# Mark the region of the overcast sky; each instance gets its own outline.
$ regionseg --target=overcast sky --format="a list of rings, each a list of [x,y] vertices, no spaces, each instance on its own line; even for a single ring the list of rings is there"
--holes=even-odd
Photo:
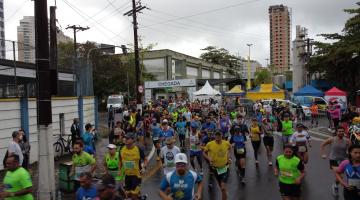
[[[316,34],[339,32],[343,29],[344,23],[350,16],[344,13],[342,9],[355,7],[356,0],[230,0],[142,0],[142,5],[148,6],[151,10],[144,10],[139,16],[139,33],[145,46],[151,43],[157,43],[155,49],[170,49],[197,57],[202,53],[201,48],[211,45],[228,49],[231,53],[245,57],[248,53],[247,43],[254,44],[251,49],[251,58],[257,60],[265,66],[270,53],[268,6],[272,5],[283,4],[292,9],[292,37],[295,38],[295,26],[300,25],[309,29],[309,37],[318,40],[322,39]],[[134,43],[130,17],[123,16],[124,13],[131,9],[131,0],[57,0],[57,17],[62,30],[69,36],[73,36],[72,31],[64,29],[69,25],[90,26],[89,30],[78,33],[78,42],[92,41],[117,45]],[[19,20],[24,16],[32,16],[34,8],[32,0],[4,0],[5,30],[5,39],[17,40],[16,28],[19,24]],[[55,0],[48,0],[48,5],[54,5]]]

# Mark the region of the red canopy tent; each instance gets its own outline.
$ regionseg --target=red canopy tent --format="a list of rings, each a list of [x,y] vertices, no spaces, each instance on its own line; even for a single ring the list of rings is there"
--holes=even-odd
[[[325,92],[325,96],[345,96],[347,95],[346,92],[343,91],[335,87],[334,87],[329,90]]]

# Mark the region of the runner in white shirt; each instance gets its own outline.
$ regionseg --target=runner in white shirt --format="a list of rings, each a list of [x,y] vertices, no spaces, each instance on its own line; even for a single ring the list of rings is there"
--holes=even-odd
[[[289,140],[292,145],[296,147],[295,150],[295,152],[297,155],[304,163],[305,165],[308,161],[308,146],[311,147],[310,142],[310,138],[311,138],[309,134],[305,129],[306,127],[302,124],[300,123],[296,125],[296,131],[291,135],[290,140]]]
[[[200,171],[200,175],[203,175],[202,164],[202,152],[201,147],[200,132],[196,123],[191,123],[191,132],[189,137],[190,143],[190,161],[192,168],[196,171],[197,171],[195,165],[194,159],[196,158],[199,165]]]
[[[165,142],[166,144],[167,145],[161,148],[160,156],[162,163],[164,175],[174,170],[175,170],[175,161],[174,159],[176,154],[181,153],[181,150],[176,146],[174,146],[174,141],[172,137],[171,138],[167,138]]]

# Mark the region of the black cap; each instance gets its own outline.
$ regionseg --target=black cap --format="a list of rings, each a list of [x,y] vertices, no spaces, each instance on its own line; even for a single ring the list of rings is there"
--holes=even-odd
[[[215,135],[222,135],[222,132],[220,130],[216,130],[215,133]]]
[[[103,190],[107,188],[115,188],[116,186],[116,182],[114,178],[114,177],[108,174],[106,174],[106,176],[105,174],[99,182],[98,182],[96,186],[97,190]]]
[[[135,135],[131,132],[127,133],[125,136],[125,138],[129,138],[134,139],[135,137]]]

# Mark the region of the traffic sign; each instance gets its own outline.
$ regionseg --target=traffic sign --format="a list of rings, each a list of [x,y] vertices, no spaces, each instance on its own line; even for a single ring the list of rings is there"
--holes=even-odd
[[[139,85],[138,87],[138,91],[139,93],[143,93],[144,91],[144,89],[142,85]]]

